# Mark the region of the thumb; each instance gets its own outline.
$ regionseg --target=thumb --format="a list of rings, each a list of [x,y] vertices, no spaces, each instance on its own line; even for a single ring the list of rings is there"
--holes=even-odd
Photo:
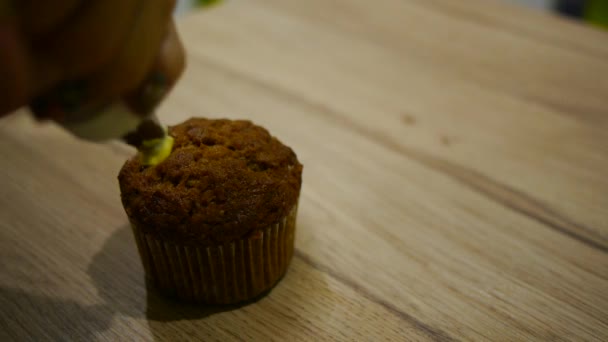
[[[147,115],[153,111],[156,106],[158,106],[167,95],[179,79],[185,67],[185,55],[183,46],[178,36],[173,20],[169,25],[168,33],[161,46],[156,61],[153,66],[147,77],[137,90],[127,96],[126,101],[135,112],[142,115]]]

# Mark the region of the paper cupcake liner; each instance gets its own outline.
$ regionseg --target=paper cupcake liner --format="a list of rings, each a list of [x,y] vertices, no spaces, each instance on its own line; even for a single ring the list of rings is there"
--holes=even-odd
[[[151,284],[167,295],[190,301],[223,304],[235,303],[252,299],[271,288],[285,273],[293,255],[297,207],[297,203],[287,215],[276,224],[261,230],[249,237],[219,246],[204,246],[182,245],[157,239],[152,235],[143,233],[135,224],[131,225],[147,278]]]

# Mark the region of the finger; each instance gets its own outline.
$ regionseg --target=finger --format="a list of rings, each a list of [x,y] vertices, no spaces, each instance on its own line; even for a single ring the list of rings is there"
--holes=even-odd
[[[169,92],[180,77],[185,67],[185,55],[183,46],[180,40],[173,21],[170,24],[168,33],[164,41],[161,46],[160,50],[152,69],[148,74],[145,80],[134,93],[129,94],[126,98],[128,103],[134,111],[143,115],[149,114],[163,99]]]
[[[92,96],[91,101],[107,101],[120,98],[125,94],[135,91],[152,68],[162,42],[167,33],[167,24],[170,19],[172,7],[171,2],[164,0],[146,0],[136,21],[124,44],[122,49],[115,58],[108,65],[92,75],[87,81]]]
[[[179,36],[174,22],[171,20],[169,27],[168,35],[162,45],[159,53],[156,65],[156,69],[167,77],[169,89],[177,82],[184,70],[186,64],[184,48]]]
[[[73,79],[81,77],[97,69],[109,61],[124,42],[124,38],[132,28],[132,23],[140,5],[144,6],[150,1],[142,0],[88,0],[81,5],[77,11],[55,29],[36,42],[32,48],[33,54],[37,59],[42,60],[61,69],[61,78],[68,79]]]
[[[81,4],[82,0],[55,0],[51,1],[29,0],[22,0],[18,1],[14,1],[16,9],[22,19],[20,24],[23,31],[26,36],[31,39],[35,39],[48,32],[73,13]]]
[[[7,2],[0,2],[0,116],[7,114],[26,103],[28,90],[27,53],[26,48],[23,43],[23,38],[20,34],[14,11]]]

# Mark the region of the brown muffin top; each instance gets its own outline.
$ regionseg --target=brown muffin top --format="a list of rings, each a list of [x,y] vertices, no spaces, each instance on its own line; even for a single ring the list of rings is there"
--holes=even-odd
[[[267,130],[248,121],[214,120],[194,118],[169,128],[169,133],[176,141],[169,157],[157,166],[143,166],[138,155],[125,162],[118,177],[123,205],[131,221],[143,231],[169,241],[184,243],[212,245],[226,243],[245,236],[279,221],[296,204],[301,184],[302,167],[293,151],[269,134]]]

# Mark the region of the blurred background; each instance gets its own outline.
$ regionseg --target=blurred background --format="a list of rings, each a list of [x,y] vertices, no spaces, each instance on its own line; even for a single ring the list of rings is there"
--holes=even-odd
[[[608,29],[608,0],[486,0],[489,1],[503,1],[517,4],[540,10],[555,12],[573,19],[584,21],[603,28]],[[178,15],[186,12],[193,8],[212,5],[221,1],[219,0],[179,0],[176,11]]]
[[[535,8],[549,11],[553,11],[572,18],[577,19],[608,28],[608,0],[503,0]]]

